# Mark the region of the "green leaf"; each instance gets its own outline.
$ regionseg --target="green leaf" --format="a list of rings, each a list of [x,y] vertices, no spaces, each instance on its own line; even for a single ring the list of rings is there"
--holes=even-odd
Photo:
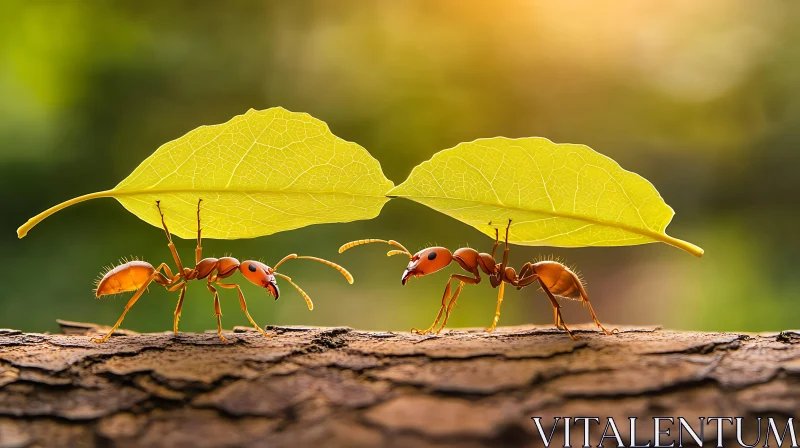
[[[196,210],[198,199],[202,199],[203,237],[223,239],[249,238],[321,223],[346,222],[376,217],[388,199],[385,195],[394,185],[383,174],[379,163],[363,147],[334,136],[325,123],[306,114],[289,112],[281,107],[262,111],[251,110],[220,125],[202,126],[177,139],[161,146],[126,178],[111,190],[85,195],[52,207],[31,219],[18,229],[18,237],[23,238],[31,228],[48,216],[72,204],[100,197],[113,197],[132,213],[153,226],[162,225],[154,202],[159,199],[171,232],[182,238],[196,238]]]
[[[403,197],[416,201],[472,226],[494,238],[496,228],[504,229],[508,219],[512,219],[509,241],[524,245],[570,247],[635,245],[661,241],[701,257],[703,250],[695,245],[666,235],[665,230],[674,213],[651,184],[640,176],[623,169],[613,160],[583,145],[554,143],[544,138],[527,138],[513,139],[498,137],[460,144],[453,148],[441,151],[425,162],[414,168],[408,179],[387,194],[392,197]]]

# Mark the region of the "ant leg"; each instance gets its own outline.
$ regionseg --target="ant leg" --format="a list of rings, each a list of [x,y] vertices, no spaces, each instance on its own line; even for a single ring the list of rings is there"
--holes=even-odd
[[[207,288],[214,294],[214,311],[215,309],[214,317],[216,317],[218,326],[218,335],[222,342],[225,343],[229,341],[223,336],[222,331],[221,319],[222,315],[221,310],[218,291],[211,285],[209,280],[207,284]]]
[[[129,300],[124,309],[123,312],[116,323],[106,335],[101,338],[91,338],[91,342],[100,343],[105,342],[120,326],[129,310],[147,289],[150,284],[155,280],[160,271],[166,267],[166,264],[162,263],[151,275],[148,279]]]
[[[178,334],[178,329],[179,321],[182,310],[183,303],[187,285],[185,281],[184,281],[167,290],[171,292],[177,290],[180,286],[180,292],[179,297],[176,308],[174,312],[174,321],[173,330],[174,334]]]
[[[157,200],[156,203],[159,213],[161,217],[162,226],[165,231],[168,241],[168,246],[170,249],[175,262],[176,262],[177,267],[179,275],[183,275],[183,266],[177,252],[172,240],[171,235],[166,225],[164,215],[161,209],[160,204],[160,200]]]
[[[499,321],[500,315],[500,311],[504,296],[504,288],[505,282],[500,284],[499,289],[497,303],[496,311],[493,322],[490,327],[484,329],[486,332],[491,333],[494,331]]]
[[[619,333],[619,330],[616,328],[610,331],[605,328],[599,321],[593,309],[591,304],[587,301],[584,303],[586,303],[590,312],[595,323],[606,335],[610,335],[615,333]]]
[[[520,289],[526,287],[535,282],[538,281],[539,277],[537,273],[529,273],[526,277],[518,276],[518,280],[511,285],[518,287],[516,288]]]
[[[424,335],[430,333],[436,326],[439,322],[446,306],[447,301],[450,296],[451,290],[451,284],[452,276],[448,281],[442,298],[442,302],[439,310],[434,322],[428,329],[424,330],[420,330],[416,328],[412,328],[411,331],[412,334]]]
[[[441,326],[436,333],[439,334],[445,327],[449,318],[452,309],[454,305],[457,306],[456,300],[461,291],[463,284],[478,284],[481,280],[478,273],[474,273],[475,277],[469,277],[464,275],[456,274],[451,274],[451,279],[458,279],[461,283],[454,294],[449,303],[445,314],[443,322]]]
[[[505,234],[505,241],[504,254],[503,259],[499,266],[495,265],[494,267],[494,273],[490,276],[490,280],[493,287],[497,287],[502,283],[505,276],[505,270],[508,264],[508,259],[509,249],[508,245],[509,231],[511,223],[511,219],[509,219]],[[492,256],[494,259],[494,248]],[[495,247],[496,249],[497,242],[496,240]]]
[[[269,338],[273,337],[274,335],[266,333],[253,319],[250,315],[248,311],[247,306],[242,290],[238,284],[228,284],[216,282],[218,286],[228,289],[237,289],[238,295],[240,302],[241,309],[245,314],[250,323],[263,335]]]
[[[514,286],[519,290],[530,285],[535,282],[539,280],[539,275],[534,271],[531,263],[526,263],[520,271],[520,273],[512,284]],[[557,308],[554,307],[554,318],[555,326],[560,329],[561,327],[559,323],[558,314],[559,314]]]
[[[446,325],[452,310],[453,306],[456,305],[456,301],[459,296],[465,282],[461,281],[455,292],[449,302],[445,315],[444,320],[440,328],[436,332],[437,335],[444,329]]]
[[[144,284],[131,298],[126,305],[121,316],[112,328],[106,335],[101,338],[91,338],[92,342],[99,343],[105,342],[118,328],[121,324],[125,316],[131,307],[136,303],[139,298],[144,292],[155,277],[153,274]]]
[[[562,322],[560,314],[559,309],[554,307],[553,309],[554,313],[554,326],[558,329],[562,329],[563,322]]]
[[[534,271],[531,263],[527,263],[521,268],[520,274],[512,285],[517,287],[518,290],[528,286],[535,282],[539,281],[539,275]],[[562,323],[559,318],[560,314],[559,309],[554,306],[554,324],[558,329],[562,329]]]
[[[572,340],[576,340],[577,339],[568,328],[565,323],[562,315],[560,309],[560,305],[547,287],[541,279],[538,279],[539,283],[543,290],[548,296],[554,309],[555,318],[557,328],[559,321],[564,329]]]
[[[518,275],[517,282],[514,286],[516,286],[519,291],[523,287],[531,283],[533,281],[529,281],[523,285],[519,283],[527,281],[530,277],[534,276],[538,277],[533,271],[532,263],[528,262],[522,266]],[[532,280],[535,281],[535,279]]]
[[[500,276],[504,275],[505,267],[507,266],[509,249],[508,245],[509,231],[511,224],[511,219],[509,219],[507,227],[505,232],[504,253],[502,264],[501,262]]]
[[[195,251],[196,255],[196,259],[195,263],[197,264],[201,261],[202,257],[201,235],[200,212],[200,205],[203,199],[199,199],[197,206],[197,246]]]
[[[495,228],[495,232],[496,236],[491,255],[492,255],[493,260],[495,257],[496,250],[499,245],[499,229],[497,228]]]
[[[610,331],[605,328],[599,321],[595,313],[583,286],[578,282],[579,291],[581,295],[582,300],[587,306],[595,324],[602,330],[604,334],[609,335],[620,332],[616,328]]]
[[[448,280],[442,299],[442,303],[440,309],[434,322],[427,330],[420,330],[416,328],[411,328],[411,333],[414,334],[424,335],[432,332],[441,319],[442,314],[445,310],[448,298],[450,297],[452,280],[457,279],[464,283],[472,284],[476,284],[480,282],[480,277],[473,278],[458,274],[452,274]],[[445,323],[450,312],[449,309],[453,307],[451,304],[445,317]],[[444,323],[443,325],[438,331],[440,332],[444,327]],[[451,298],[451,303],[456,303],[452,300]],[[458,292],[460,292],[460,288],[459,286]]]

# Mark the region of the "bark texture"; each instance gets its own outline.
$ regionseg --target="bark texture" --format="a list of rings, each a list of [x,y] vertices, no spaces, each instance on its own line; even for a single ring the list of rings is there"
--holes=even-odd
[[[555,416],[614,416],[626,438],[628,417],[682,416],[695,422],[699,416],[725,416],[797,418],[800,405],[800,333],[789,331],[771,334],[697,333],[628,328],[610,337],[577,327],[578,341],[572,341],[563,333],[550,328],[504,327],[489,335],[480,330],[459,330],[436,336],[357,331],[347,328],[270,327],[278,336],[270,339],[240,327],[226,334],[230,342],[223,345],[215,334],[136,334],[124,331],[98,346],[86,336],[101,334],[103,327],[62,321],[63,335],[27,334],[13,330],[0,330],[0,447],[15,446],[334,446],[542,446],[531,416],[541,416],[548,430]],[[583,428],[574,427],[573,446],[581,446]],[[748,423],[746,433],[755,439],[756,423]],[[653,437],[651,422],[642,436],[644,441]],[[706,439],[715,439],[715,431],[707,431]],[[727,431],[725,438],[735,438],[735,431]]]

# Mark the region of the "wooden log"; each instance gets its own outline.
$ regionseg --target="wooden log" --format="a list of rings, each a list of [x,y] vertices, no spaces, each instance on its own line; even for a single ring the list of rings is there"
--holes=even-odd
[[[653,439],[653,417],[683,417],[698,431],[700,417],[744,417],[743,436],[748,444],[757,440],[757,417],[775,417],[781,431],[789,418],[797,419],[800,407],[800,333],[793,331],[767,334],[674,332],[651,328],[622,328],[620,333],[608,337],[587,327],[576,327],[577,342],[556,329],[527,326],[499,328],[493,335],[477,329],[449,331],[439,336],[420,336],[403,333],[358,331],[346,328],[267,327],[278,335],[269,339],[249,329],[237,328],[225,335],[231,340],[225,345],[214,334],[122,332],[99,346],[88,340],[106,327],[62,321],[66,335],[28,334],[13,330],[0,330],[0,446],[303,446],[347,447],[360,446],[542,446],[542,439],[532,417],[540,417],[547,436],[556,417],[599,417],[600,423],[590,422],[590,443],[596,447],[611,416],[627,446],[630,436],[629,417],[639,417],[637,438],[644,443]],[[584,422],[568,425],[573,447],[583,445]],[[724,446],[737,446],[735,427],[724,421]],[[716,423],[705,425],[706,446],[716,445]],[[563,446],[564,419],[556,425],[553,446]],[[668,441],[677,438],[678,425],[667,422],[660,428],[672,430]],[[684,447],[697,445],[683,432]],[[617,446],[611,437],[603,444]],[[762,423],[761,447],[766,423]]]

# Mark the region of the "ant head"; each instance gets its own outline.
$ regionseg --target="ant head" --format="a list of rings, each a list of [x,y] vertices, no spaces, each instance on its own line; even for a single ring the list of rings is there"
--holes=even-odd
[[[270,294],[277,300],[279,298],[280,292],[275,279],[273,268],[270,267],[261,262],[250,260],[242,262],[239,266],[239,269],[246,279],[252,283],[267,289]]]
[[[404,286],[410,277],[417,277],[427,275],[438,271],[450,264],[453,259],[451,252],[447,249],[443,247],[430,247],[422,250],[413,255],[407,267],[402,276],[401,281]]]

